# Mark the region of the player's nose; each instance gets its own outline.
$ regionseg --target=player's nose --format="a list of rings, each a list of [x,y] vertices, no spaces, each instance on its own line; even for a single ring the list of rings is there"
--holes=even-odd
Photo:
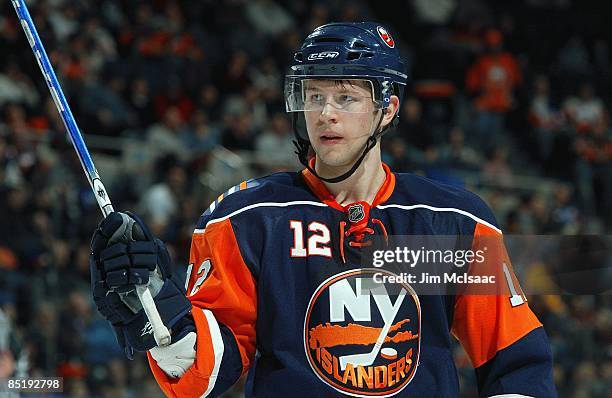
[[[337,121],[338,113],[338,109],[337,109],[332,105],[328,102],[324,104],[324,105],[319,116],[319,119],[326,122],[331,121],[335,122]]]

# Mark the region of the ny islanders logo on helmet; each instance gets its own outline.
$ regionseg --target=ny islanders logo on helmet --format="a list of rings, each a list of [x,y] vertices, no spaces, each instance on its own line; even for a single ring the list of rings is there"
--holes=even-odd
[[[393,39],[386,29],[381,26],[378,26],[377,29],[378,34],[388,47],[393,48],[394,48],[395,44]]]
[[[338,391],[356,397],[385,397],[393,395],[404,389],[414,377],[418,365],[420,348],[421,310],[418,298],[412,287],[406,284],[383,284],[373,276],[378,273],[394,275],[390,272],[377,269],[357,269],[343,272],[329,278],[318,287],[310,300],[304,326],[304,346],[309,365],[320,379]]]

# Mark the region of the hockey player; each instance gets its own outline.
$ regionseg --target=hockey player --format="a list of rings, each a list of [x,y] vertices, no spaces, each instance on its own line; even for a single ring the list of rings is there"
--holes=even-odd
[[[193,234],[186,288],[171,278],[173,266],[163,243],[154,237],[135,215],[114,212],[103,220],[93,236],[91,263],[93,295],[100,312],[112,323],[125,352],[147,351],[153,375],[166,395],[173,397],[217,397],[248,371],[246,397],[388,397],[457,397],[459,386],[451,350],[451,335],[459,339],[475,367],[480,397],[554,397],[551,352],[542,326],[521,295],[418,295],[408,283],[372,287],[373,270],[360,267],[358,256],[375,238],[396,235],[468,235],[475,242],[501,233],[491,212],[479,197],[462,189],[444,185],[410,174],[394,174],[381,160],[380,137],[398,121],[398,111],[407,76],[393,38],[384,27],[375,23],[334,23],[315,28],[295,55],[285,86],[286,107],[293,117],[299,156],[305,168],[302,172],[277,174],[243,182],[219,197],[202,215]],[[163,321],[171,329],[172,343],[167,347],[157,347],[133,286],[147,282]]]

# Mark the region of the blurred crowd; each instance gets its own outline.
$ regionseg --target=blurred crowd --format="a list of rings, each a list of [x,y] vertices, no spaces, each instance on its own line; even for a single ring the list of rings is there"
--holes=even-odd
[[[219,166],[239,162],[242,180],[274,171],[300,169],[293,152],[291,123],[284,111],[282,78],[293,53],[310,30],[329,21],[385,20],[409,65],[410,82],[402,105],[399,129],[383,137],[383,157],[393,170],[414,172],[476,191],[491,205],[506,234],[609,234],[612,229],[612,131],[608,125],[612,78],[609,28],[597,9],[576,0],[526,0],[503,4],[481,0],[415,0],[376,6],[360,0],[297,1],[265,0],[136,1],[30,0],[29,8],[71,107],[93,153],[115,208],[139,212],[168,245],[177,264],[187,264],[191,233],[198,216],[219,193],[238,181],[220,177]],[[88,244],[101,215],[9,1],[0,5],[0,238],[0,376],[64,376],[66,397],[148,397],[161,396],[143,356],[126,361],[108,324],[96,314],[89,292]],[[612,313],[610,295],[562,296],[530,296],[530,304],[547,328],[555,358],[555,377],[561,397],[607,397],[612,387]],[[475,396],[474,374],[465,355],[457,345],[457,361],[464,397]],[[240,385],[227,395],[240,396]]]

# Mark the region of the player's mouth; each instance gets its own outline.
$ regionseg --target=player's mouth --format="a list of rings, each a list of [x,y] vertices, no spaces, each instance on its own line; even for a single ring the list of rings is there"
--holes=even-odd
[[[324,132],[320,137],[320,141],[325,145],[332,145],[340,143],[343,139],[343,137],[335,133],[331,132]]]

